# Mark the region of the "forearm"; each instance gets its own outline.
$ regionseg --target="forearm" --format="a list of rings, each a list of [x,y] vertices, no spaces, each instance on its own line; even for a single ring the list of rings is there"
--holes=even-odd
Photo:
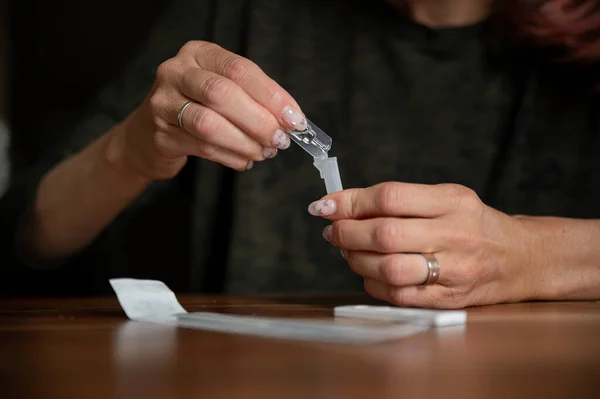
[[[589,220],[546,217],[520,217],[529,222],[534,227],[533,231],[542,233],[533,233],[531,248],[537,249],[531,257],[532,266],[540,272],[536,274],[537,299],[552,300],[571,300],[600,299],[600,220]]]
[[[130,171],[118,162],[119,157],[114,154],[115,138],[121,136],[122,130],[127,128],[127,121],[118,125],[77,154],[67,159],[48,172],[41,180],[29,214],[23,224],[19,241],[21,250],[27,258],[36,261],[50,261],[67,256],[84,248],[125,208],[146,188],[150,180]]]

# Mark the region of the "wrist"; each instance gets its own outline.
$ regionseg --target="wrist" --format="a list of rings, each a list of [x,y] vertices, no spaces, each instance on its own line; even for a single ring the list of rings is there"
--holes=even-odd
[[[171,179],[179,173],[187,161],[187,156],[181,156],[177,158],[167,158],[162,155],[156,144],[156,136],[158,127],[154,124],[146,105],[143,105],[108,132],[105,150],[105,159],[114,169],[137,180],[149,183],[155,180],[164,180]]]
[[[108,168],[133,181],[146,185],[152,182],[152,178],[142,172],[141,168],[137,167],[135,162],[133,153],[128,149],[127,140],[127,131],[135,128],[134,113],[117,125],[107,133],[103,147],[101,162],[105,164]]]
[[[551,252],[554,239],[552,231],[543,220],[533,217],[518,215],[513,217],[516,221],[520,222],[527,232],[527,239],[521,242],[526,258],[517,266],[525,269],[523,273],[524,283],[527,294],[523,299],[526,300],[546,300],[556,295],[548,276],[549,271],[548,266],[551,262],[550,259],[555,258]]]
[[[600,294],[600,275],[597,271],[600,260],[600,249],[596,238],[600,236],[600,222],[592,220],[582,220],[552,217],[517,217],[526,223],[530,231],[530,239],[528,243],[530,250],[527,275],[532,277],[533,295],[531,299],[540,300],[562,300],[598,298]]]

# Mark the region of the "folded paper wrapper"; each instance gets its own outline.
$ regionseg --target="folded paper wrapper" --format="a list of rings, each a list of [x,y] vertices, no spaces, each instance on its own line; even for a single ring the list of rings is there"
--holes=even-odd
[[[463,326],[466,322],[466,311],[442,311],[418,309],[410,309],[382,306],[353,305],[335,307],[333,320],[313,321],[235,315],[206,312],[196,312],[188,313],[180,304],[175,295],[163,282],[152,280],[143,280],[123,278],[109,280],[128,319],[133,321],[220,332],[256,336],[266,338],[348,344],[368,344],[410,337],[435,327]],[[383,323],[354,325],[347,322],[352,319],[378,321]]]

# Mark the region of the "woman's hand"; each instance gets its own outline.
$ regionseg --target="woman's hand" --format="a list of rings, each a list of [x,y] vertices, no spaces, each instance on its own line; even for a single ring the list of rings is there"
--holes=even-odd
[[[250,169],[254,162],[274,157],[279,149],[287,149],[291,139],[281,130],[304,129],[306,121],[298,105],[291,96],[252,62],[211,43],[196,41],[185,44],[177,55],[159,66],[153,88],[143,104],[125,121],[124,133],[113,137],[108,150],[110,159],[150,179],[163,179],[175,176],[184,165],[188,156],[195,156],[211,160],[240,171]],[[178,115],[187,101],[191,101],[181,115],[181,127],[178,122]]]
[[[171,178],[179,172],[190,155],[205,158],[238,170],[247,170],[254,162],[275,156],[278,149],[286,149],[290,144],[290,139],[282,130],[305,129],[306,120],[292,97],[253,63],[214,44],[203,42],[188,42],[176,56],[160,65],[153,88],[143,103],[127,118],[80,151],[57,165],[44,176],[38,188],[32,209],[19,238],[21,250],[29,258],[44,262],[62,258],[83,249],[154,180]]]
[[[519,301],[539,298],[540,283],[544,280],[544,265],[548,256],[538,231],[544,223],[526,218],[508,216],[483,204],[473,190],[455,184],[423,185],[400,183],[385,183],[365,189],[347,190],[329,195],[309,206],[309,213],[334,221],[324,229],[324,237],[335,246],[339,247],[353,270],[364,277],[366,291],[374,297],[397,305],[442,308],[458,308],[474,305]],[[432,285],[421,285],[426,281],[429,269],[422,253],[432,253],[440,264],[439,282]]]

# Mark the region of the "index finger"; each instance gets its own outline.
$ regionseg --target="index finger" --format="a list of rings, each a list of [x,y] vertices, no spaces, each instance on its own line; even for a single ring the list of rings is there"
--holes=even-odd
[[[290,94],[264,72],[258,65],[247,59],[214,44],[208,47],[206,51],[210,56],[200,56],[196,51],[195,58],[197,63],[202,68],[225,77],[236,83],[258,103],[267,109],[277,120],[280,125],[288,130],[305,130],[307,122],[298,104]]]
[[[429,185],[393,182],[387,182],[367,188],[359,189],[351,189],[338,192],[325,196],[322,200],[316,201],[309,205],[309,212],[316,216],[321,216],[333,221],[345,219],[364,219],[389,216],[404,217],[435,218],[450,212],[453,208],[452,199],[445,185]]]

